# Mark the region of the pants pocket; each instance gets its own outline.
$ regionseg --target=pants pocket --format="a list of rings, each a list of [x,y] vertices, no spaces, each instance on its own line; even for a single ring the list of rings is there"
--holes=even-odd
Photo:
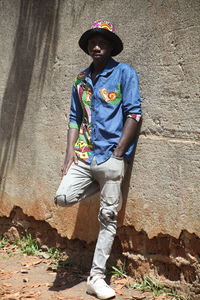
[[[113,153],[111,156],[111,157],[118,160],[124,160],[124,156],[119,157],[114,155]]]
[[[123,158],[118,159],[118,158],[111,156],[109,160],[108,161],[107,169],[105,175],[106,173],[106,178],[108,181],[111,180],[115,181],[122,180],[122,179],[124,175],[125,167],[125,163]]]

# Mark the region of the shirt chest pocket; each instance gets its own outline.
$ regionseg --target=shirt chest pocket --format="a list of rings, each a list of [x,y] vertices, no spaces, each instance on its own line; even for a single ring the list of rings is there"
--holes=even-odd
[[[99,89],[100,98],[103,100],[103,104],[107,103],[112,105],[116,105],[120,103],[122,99],[121,86],[121,85],[119,82],[116,87],[117,88],[103,88]]]

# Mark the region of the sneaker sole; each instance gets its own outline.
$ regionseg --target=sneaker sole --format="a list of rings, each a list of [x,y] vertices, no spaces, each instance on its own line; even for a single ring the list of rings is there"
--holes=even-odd
[[[106,297],[100,297],[94,292],[88,289],[87,289],[86,293],[90,295],[96,296],[97,298],[102,300],[111,299],[115,298],[116,294],[112,296]]]

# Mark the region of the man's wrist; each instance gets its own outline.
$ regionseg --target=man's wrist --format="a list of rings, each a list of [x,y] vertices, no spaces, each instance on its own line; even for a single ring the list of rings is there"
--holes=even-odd
[[[74,145],[68,145],[66,148],[66,152],[73,151],[74,149]]]
[[[116,157],[122,157],[124,153],[125,152],[121,150],[123,149],[115,148],[115,149],[113,153]]]

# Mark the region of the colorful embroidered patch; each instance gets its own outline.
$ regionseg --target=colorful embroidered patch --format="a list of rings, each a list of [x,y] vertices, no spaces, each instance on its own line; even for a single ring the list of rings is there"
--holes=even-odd
[[[120,84],[118,84],[118,88],[115,91],[107,92],[106,88],[101,89],[100,92],[101,95],[105,101],[111,104],[117,105],[115,104],[117,104],[121,101],[122,97],[121,91]]]
[[[112,101],[116,100],[117,96],[118,95],[114,92],[109,92],[108,94],[108,98]]]
[[[77,77],[79,79],[81,79],[85,78],[86,73],[84,72],[82,72],[78,74]]]
[[[78,74],[74,81],[74,85],[76,88],[78,84],[85,79],[86,75],[86,72],[82,72]]]
[[[131,118],[137,120],[135,121],[139,122],[141,118],[141,114],[129,114],[128,113],[127,118]]]
[[[79,92],[79,96],[79,97],[84,104],[88,106],[92,105],[91,104],[92,93],[92,89],[90,85],[88,84],[84,84],[86,85],[81,84],[79,90],[80,91],[82,88],[82,93]]]
[[[75,144],[74,149],[77,156],[82,160],[87,160],[92,151],[92,147],[90,139],[91,132],[91,128],[82,124],[80,129],[79,136]]]

